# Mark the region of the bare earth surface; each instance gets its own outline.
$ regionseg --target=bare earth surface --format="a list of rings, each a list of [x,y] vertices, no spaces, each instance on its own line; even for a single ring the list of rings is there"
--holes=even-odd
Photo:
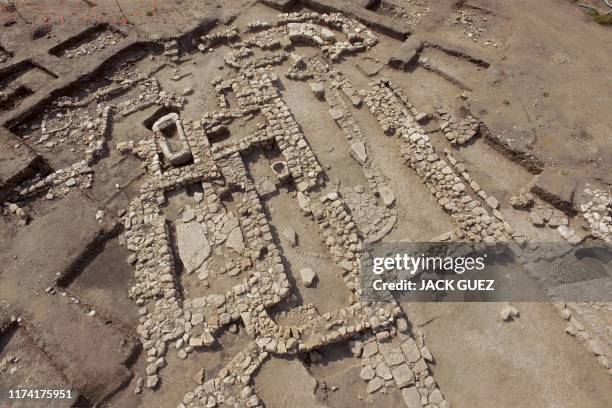
[[[16,1],[0,0],[0,393],[0,407],[212,407],[605,408],[612,402],[612,303],[604,302],[457,303],[371,302],[362,297],[360,267],[368,242],[422,241],[611,243],[612,231],[612,30],[599,22],[611,8],[603,1],[392,0]],[[8,399],[7,389],[71,389],[70,400]],[[576,282],[590,289],[610,288],[611,262],[606,263],[597,280]],[[517,309],[514,320],[499,317],[509,306]]]

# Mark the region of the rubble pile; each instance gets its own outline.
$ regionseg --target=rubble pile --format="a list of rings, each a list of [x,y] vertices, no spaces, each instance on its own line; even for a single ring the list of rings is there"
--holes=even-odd
[[[92,40],[81,44],[75,47],[69,48],[64,51],[63,56],[70,59],[82,57],[94,54],[105,49],[113,46],[123,39],[123,35],[121,33],[111,30],[105,30],[100,33]]]
[[[580,211],[581,215],[585,220],[590,232],[597,237],[607,242],[611,242],[612,238],[612,195],[605,191],[596,189],[585,189],[584,193],[588,201],[580,206]]]
[[[235,41],[239,40],[239,33],[238,28],[233,27],[211,34],[205,35],[200,38],[201,42],[198,47],[202,52],[208,50],[217,45],[222,44],[226,44]]]
[[[441,107],[436,107],[436,113],[440,120],[440,129],[452,145],[463,145],[467,143],[478,134],[479,126],[479,121],[473,117],[469,116],[459,121],[445,109]]]

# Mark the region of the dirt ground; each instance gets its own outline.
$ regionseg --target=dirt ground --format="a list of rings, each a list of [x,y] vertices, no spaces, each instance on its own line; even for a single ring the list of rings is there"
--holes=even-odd
[[[425,177],[412,162],[405,132],[425,134],[432,149],[463,181],[461,193],[503,227],[494,239],[549,243],[582,240],[609,246],[612,235],[612,27],[598,22],[609,9],[605,1],[528,0],[382,0],[365,9],[361,1],[257,0],[0,1],[0,373],[0,407],[28,407],[39,402],[6,400],[5,390],[17,388],[71,389],[74,399],[47,401],[49,406],[98,407],[339,407],[480,408],[490,407],[603,408],[612,400],[612,305],[608,292],[601,301],[512,303],[520,315],[510,322],[499,318],[506,303],[399,303],[387,321],[385,306],[360,299],[357,258],[367,243],[475,239],[432,182],[439,175],[433,170]],[[378,103],[401,111],[401,118],[381,117],[372,101],[380,89],[395,94]],[[476,130],[461,144],[448,131],[460,122],[476,124]],[[177,114],[182,131],[154,128],[172,111]],[[606,292],[612,275],[609,261],[598,284]],[[178,153],[186,145],[189,155],[185,161]],[[274,170],[280,162],[287,175]]]

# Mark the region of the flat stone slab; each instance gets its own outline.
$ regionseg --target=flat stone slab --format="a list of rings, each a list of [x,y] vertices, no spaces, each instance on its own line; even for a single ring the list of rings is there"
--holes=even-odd
[[[361,369],[360,373],[360,377],[365,381],[367,381],[373,379],[376,374],[374,370],[371,365],[366,365]]]
[[[226,242],[226,246],[231,249],[237,252],[242,252],[245,248],[244,239],[241,231],[239,227],[236,227],[228,234]]]
[[[376,341],[365,343],[362,356],[365,358],[370,357],[378,353],[378,347]]]
[[[344,113],[342,110],[334,108],[329,110],[329,113],[332,118],[332,119],[336,121],[341,119],[344,117]]]
[[[211,253],[211,247],[206,236],[206,229],[200,222],[192,222],[182,223],[176,225],[177,244],[180,257],[185,267],[187,273],[192,273],[202,266]]]
[[[254,382],[258,389],[258,395],[265,402],[267,407],[293,407],[324,408],[328,406],[320,402],[315,393],[317,389],[317,380],[310,374],[308,370],[300,360],[296,358],[287,359],[277,358],[271,358],[265,362],[254,378]]]
[[[350,156],[352,157],[358,162],[363,165],[367,162],[368,158],[368,157],[365,144],[362,142],[357,142],[350,145],[349,152]]]
[[[376,377],[374,378],[368,382],[367,389],[367,393],[371,394],[379,390],[383,387],[385,381],[378,377]]]
[[[412,386],[413,387],[409,387],[401,389],[402,398],[406,407],[413,408],[422,408],[421,398],[419,393],[416,387]]]
[[[410,368],[407,364],[402,364],[393,368],[391,371],[394,380],[398,388],[403,388],[414,383],[415,379],[414,374]]]
[[[366,75],[369,77],[377,75],[382,69],[383,65],[370,59],[363,58],[363,60],[357,63],[357,67]]]
[[[379,344],[379,349],[385,361],[388,365],[392,367],[401,364],[405,362],[405,357],[399,345],[394,342],[384,342]]]

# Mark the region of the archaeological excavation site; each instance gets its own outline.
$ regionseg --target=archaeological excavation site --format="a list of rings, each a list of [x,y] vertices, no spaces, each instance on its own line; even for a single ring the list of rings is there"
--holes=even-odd
[[[244,0],[0,0],[0,407],[224,408],[610,408],[612,403],[612,2],[606,0]],[[424,262],[400,281],[390,281],[402,267],[400,259]],[[452,261],[452,267],[424,268],[426,260]],[[473,260],[483,263],[475,274],[463,273]],[[409,297],[423,285],[429,297]]]

